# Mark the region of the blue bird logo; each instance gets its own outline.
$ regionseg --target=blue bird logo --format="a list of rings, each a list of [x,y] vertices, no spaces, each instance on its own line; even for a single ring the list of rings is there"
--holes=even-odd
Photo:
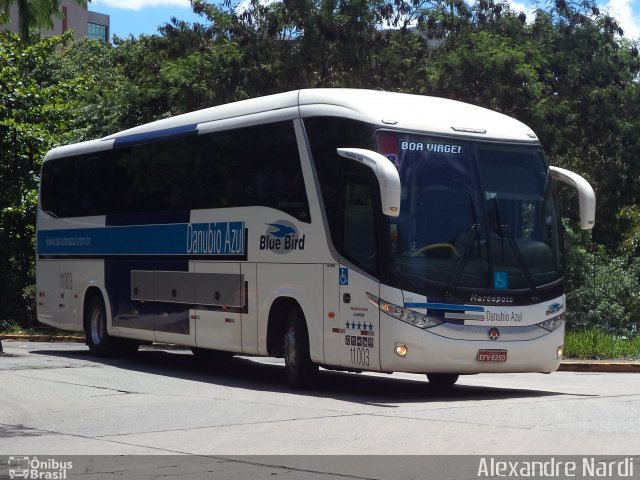
[[[289,235],[295,235],[296,231],[294,227],[280,224],[266,224],[276,229],[275,231],[269,231],[268,233],[273,236],[277,238],[283,238]]]

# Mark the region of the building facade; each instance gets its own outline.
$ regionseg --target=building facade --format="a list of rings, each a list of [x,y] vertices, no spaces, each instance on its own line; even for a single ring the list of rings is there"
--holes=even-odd
[[[52,17],[53,25],[53,29],[43,29],[42,32],[49,35],[60,35],[71,29],[76,40],[84,38],[94,39],[103,42],[108,42],[110,35],[110,19],[108,15],[90,11],[85,7],[79,4],[74,0],[61,0],[60,5],[61,15]],[[0,27],[1,30],[8,30],[15,33],[19,33],[18,9],[16,5],[12,5],[10,10],[11,22]]]

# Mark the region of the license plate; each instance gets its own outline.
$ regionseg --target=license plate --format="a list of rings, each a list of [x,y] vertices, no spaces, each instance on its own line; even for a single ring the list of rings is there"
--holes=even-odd
[[[494,362],[499,363],[506,362],[507,358],[507,350],[479,350],[476,357],[477,361],[482,362]]]

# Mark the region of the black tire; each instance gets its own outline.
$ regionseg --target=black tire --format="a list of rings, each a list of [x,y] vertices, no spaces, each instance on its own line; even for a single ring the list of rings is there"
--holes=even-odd
[[[435,387],[441,388],[452,387],[457,381],[459,377],[459,374],[437,373],[428,373],[427,376],[429,383]]]
[[[286,326],[283,337],[283,354],[285,361],[285,373],[287,382],[293,389],[303,389],[311,387],[314,381],[318,371],[318,366],[313,363],[310,358],[308,334],[304,318],[300,312],[296,309],[290,309],[287,315]]]
[[[94,355],[101,357],[105,357],[113,355],[116,349],[116,341],[108,334],[107,327],[107,319],[105,305],[102,296],[96,295],[90,299],[86,307],[84,320],[86,341],[90,351]]]

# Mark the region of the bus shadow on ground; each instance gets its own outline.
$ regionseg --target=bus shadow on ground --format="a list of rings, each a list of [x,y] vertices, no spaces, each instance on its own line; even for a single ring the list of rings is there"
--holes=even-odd
[[[91,356],[87,350],[35,350],[32,354],[43,355],[88,361],[117,368],[149,374],[207,383],[234,388],[331,398],[357,403],[392,407],[396,403],[452,401],[456,402],[522,398],[532,398],[565,395],[561,392],[543,391],[529,389],[463,385],[466,376],[462,376],[454,387],[443,388],[430,385],[424,375],[415,375],[415,379],[335,371],[321,369],[312,388],[304,390],[292,390],[286,383],[282,360],[271,358],[229,357],[206,362],[197,358],[187,350],[160,350],[153,348],[144,348],[128,357],[99,358]]]

